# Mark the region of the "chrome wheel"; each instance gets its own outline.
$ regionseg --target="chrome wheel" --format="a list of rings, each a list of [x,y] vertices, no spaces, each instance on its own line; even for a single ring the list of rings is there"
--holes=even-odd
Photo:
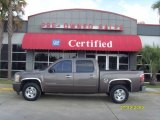
[[[121,104],[122,103],[126,102],[128,100],[129,94],[128,90],[125,86],[121,85],[116,85],[114,86],[113,86],[110,92],[110,96],[113,102]]]
[[[40,86],[36,83],[27,83],[23,86],[22,90],[22,94],[24,98],[25,99],[29,101],[34,101],[38,99],[41,95],[41,90]]]
[[[36,97],[37,95],[37,91],[35,87],[30,86],[26,88],[28,89],[25,90],[25,96],[28,98],[32,99]]]
[[[126,96],[126,92],[122,89],[117,89],[116,91],[115,89],[114,96],[114,98],[117,99],[115,100],[120,102],[124,100],[125,100]]]

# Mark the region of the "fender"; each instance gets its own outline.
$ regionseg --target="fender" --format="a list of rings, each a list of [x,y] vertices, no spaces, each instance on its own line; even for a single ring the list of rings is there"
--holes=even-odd
[[[41,89],[43,92],[43,86],[42,88],[41,80],[38,78],[23,78],[25,79],[21,79],[21,81],[31,80],[35,80],[39,82],[40,84]]]
[[[130,79],[126,78],[120,78],[118,79],[113,79],[109,81],[108,88],[108,92],[109,90],[110,84],[115,81],[129,81],[131,85],[131,92],[132,90],[132,81]]]

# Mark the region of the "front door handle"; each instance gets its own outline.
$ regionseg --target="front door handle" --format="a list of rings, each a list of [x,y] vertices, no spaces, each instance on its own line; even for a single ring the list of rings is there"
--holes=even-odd
[[[64,77],[68,78],[72,78],[72,76],[71,75],[67,75]]]
[[[94,78],[96,76],[91,74],[90,77],[90,78]]]

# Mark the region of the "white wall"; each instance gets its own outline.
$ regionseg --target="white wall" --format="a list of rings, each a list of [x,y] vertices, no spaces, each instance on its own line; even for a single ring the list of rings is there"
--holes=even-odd
[[[14,33],[12,37],[12,44],[22,44],[23,38],[25,33]],[[3,43],[4,44],[8,44],[8,34],[6,33],[4,33],[3,38],[4,36]]]
[[[139,36],[141,40],[142,43],[142,47],[145,47],[146,45],[153,46],[157,46],[157,44],[160,48],[160,36]]]

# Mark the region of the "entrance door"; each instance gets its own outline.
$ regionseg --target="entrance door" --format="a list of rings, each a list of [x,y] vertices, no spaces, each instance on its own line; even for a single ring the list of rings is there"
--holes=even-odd
[[[109,70],[118,70],[119,69],[118,66],[119,66],[118,63],[118,57],[116,56],[110,56],[109,54],[108,59],[108,65],[109,63],[108,67],[109,65]]]
[[[99,65],[99,69],[102,70],[118,70],[119,68],[119,64],[118,66],[119,62],[118,57],[117,55],[97,55],[97,58],[96,56]]]
[[[107,56],[100,56],[102,55],[99,56],[98,54],[97,59],[99,67],[99,70],[107,70],[107,66],[106,65],[107,61],[106,57],[107,59]]]

